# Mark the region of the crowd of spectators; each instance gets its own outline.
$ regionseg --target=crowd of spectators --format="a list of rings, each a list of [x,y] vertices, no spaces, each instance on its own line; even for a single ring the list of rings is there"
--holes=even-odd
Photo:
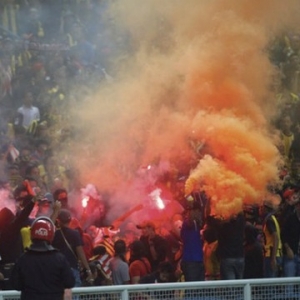
[[[39,168],[39,186],[44,191],[54,191],[58,186],[70,189],[70,177],[73,172],[68,155],[62,151],[62,145],[66,145],[70,139],[74,138],[74,131],[70,122],[69,108],[82,100],[82,93],[77,88],[84,86],[86,90],[93,91],[95,84],[112,79],[108,73],[114,73],[113,62],[118,52],[126,53],[125,39],[114,31],[114,22],[106,16],[106,1],[16,1],[6,0],[0,3],[0,107],[1,155],[0,180],[2,184],[9,183],[13,190],[20,182],[21,178],[33,175],[35,165]],[[55,179],[62,181],[55,183]]]
[[[300,35],[296,33],[285,33],[271,41],[268,51],[272,62],[279,72],[272,86],[278,113],[273,125],[280,131],[281,143],[279,147],[285,161],[281,174],[283,185],[275,194],[280,197],[280,205],[277,209],[266,198],[262,208],[252,207],[245,208],[244,214],[235,216],[226,221],[216,220],[203,212],[209,205],[209,200],[204,200],[202,192],[192,195],[192,205],[185,206],[185,213],[172,217],[172,226],[167,233],[150,222],[129,229],[129,223],[122,234],[115,234],[109,230],[98,238],[101,222],[85,226],[82,219],[76,222],[77,215],[67,203],[67,196],[78,183],[78,179],[70,161],[63,151],[59,151],[62,144],[75,137],[68,121],[68,108],[78,101],[81,94],[76,94],[76,86],[85,85],[87,89],[93,89],[95,84],[110,79],[109,75],[114,73],[113,59],[117,53],[129,51],[128,37],[115,35],[113,20],[106,17],[106,1],[97,0],[83,1],[78,0],[52,1],[6,0],[0,2],[0,116],[1,143],[0,176],[1,188],[3,201],[11,201],[17,208],[14,215],[8,210],[0,210],[3,216],[0,220],[1,241],[6,238],[6,247],[0,245],[1,265],[3,278],[7,278],[6,270],[13,264],[24,248],[26,234],[21,235],[21,229],[31,224],[29,216],[34,210],[34,203],[25,197],[42,195],[36,202],[36,216],[46,214],[56,222],[55,213],[62,208],[71,212],[66,223],[69,227],[80,232],[74,239],[73,249],[82,257],[84,268],[93,274],[81,274],[82,285],[92,285],[160,282],[250,278],[300,275],[296,267],[300,253],[298,247],[300,232],[299,216],[300,170],[300,127],[298,116],[300,112],[300,66],[299,62],[300,48]],[[16,241],[24,243],[15,251],[8,253],[9,245],[17,245]],[[100,208],[100,201],[94,198],[95,207]],[[8,237],[1,232],[9,232]]]

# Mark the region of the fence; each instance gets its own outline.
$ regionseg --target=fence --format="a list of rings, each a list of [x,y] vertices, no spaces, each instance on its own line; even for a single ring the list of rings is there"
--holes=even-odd
[[[268,300],[289,300],[300,299],[300,277],[294,277],[292,278],[258,279],[248,280],[237,280],[193,282],[172,283],[160,284],[147,284],[127,285],[96,287],[76,288],[72,289],[73,299],[80,300],[151,300],[162,299],[185,300]],[[20,293],[15,291],[0,291],[0,300],[16,300],[20,299]]]

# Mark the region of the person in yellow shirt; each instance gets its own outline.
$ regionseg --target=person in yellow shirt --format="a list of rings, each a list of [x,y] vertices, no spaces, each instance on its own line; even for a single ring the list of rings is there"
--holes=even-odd
[[[58,188],[67,188],[68,186],[68,180],[66,174],[66,169],[62,166],[58,164],[54,156],[48,156],[44,159],[44,163],[39,165],[38,167],[40,172],[40,175],[42,179],[44,184],[47,188],[48,190],[52,192]]]
[[[1,8],[0,15],[1,25],[3,25],[3,27],[7,29],[14,34],[17,35],[19,30],[18,21],[19,9],[21,8],[17,4],[15,0],[5,0],[1,1]]]
[[[208,217],[208,220],[204,227],[202,231],[203,245],[203,254],[204,262],[205,276],[205,280],[216,280],[220,279],[220,261],[217,254],[218,241],[217,236],[217,230],[213,224],[212,219]]]
[[[279,223],[275,215],[277,204],[272,199],[272,195],[264,201],[260,211],[263,220],[262,225],[262,229],[264,236],[264,277],[269,278],[278,277],[282,262],[282,249],[280,228]],[[274,194],[273,198],[277,198]]]

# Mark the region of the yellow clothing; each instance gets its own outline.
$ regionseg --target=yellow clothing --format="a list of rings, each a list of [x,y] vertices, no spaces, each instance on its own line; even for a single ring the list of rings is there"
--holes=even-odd
[[[282,103],[286,101],[285,97],[287,96],[287,95],[283,93],[278,93],[277,95],[276,93],[276,98],[277,104],[284,104]],[[299,100],[299,96],[294,93],[290,92],[289,91],[288,96],[289,96],[291,101],[293,102],[291,103],[297,103]]]
[[[97,243],[94,247],[99,246],[104,246],[106,249],[108,255],[112,257],[113,257],[115,253],[114,250],[112,243],[107,239],[105,237],[101,242]]]
[[[197,186],[197,182],[195,178],[191,177],[190,177],[186,180],[184,190],[185,188],[185,194],[186,196],[190,194],[194,191]]]
[[[67,177],[65,173],[66,171],[64,167],[62,166],[57,166],[56,170],[50,175],[52,176],[51,179],[49,175],[46,171],[44,165],[43,166],[42,164],[38,166],[40,173],[40,177],[41,177],[43,182],[48,189],[50,189],[51,188],[53,184],[55,179],[57,178],[61,180],[63,187],[67,188],[69,183]]]
[[[18,55],[16,64],[17,64],[18,67],[22,67],[28,64],[29,62],[32,57],[31,53],[29,52],[31,51],[26,50],[22,52]]]
[[[291,146],[294,140],[294,134],[289,135],[289,136],[282,133],[281,134],[281,138],[283,147],[284,155],[284,159],[286,167],[290,169],[291,166],[290,151]]]
[[[3,27],[11,31],[12,33],[17,34],[18,34],[17,17],[18,12],[19,10],[19,6],[14,4],[6,4],[3,9],[0,16],[1,18]]]
[[[69,33],[65,36],[67,36],[67,39],[69,47],[73,47],[77,45],[77,41],[75,41],[70,33]]]
[[[44,37],[44,30],[42,26],[41,22],[37,21],[39,22],[37,22],[38,30],[37,36],[41,38]]]
[[[290,136],[283,134],[285,133],[281,133],[282,143],[283,141],[284,153],[285,157],[289,157],[290,150],[292,143],[294,140],[294,134],[288,135]]]
[[[15,136],[14,129],[14,124],[12,123],[7,123],[7,137],[12,140],[14,140]]]
[[[48,90],[48,94],[55,98],[56,99],[60,101],[64,100],[65,97],[63,93],[60,91],[59,86],[56,86]]]
[[[9,183],[10,185],[13,189],[20,185],[24,180],[24,178],[19,174],[13,174],[15,175],[10,175],[9,178]]]
[[[263,228],[263,232],[265,237],[265,257],[270,257],[271,253],[271,250],[273,246],[273,240],[271,235],[267,229],[266,224],[265,224]],[[276,255],[276,257],[280,257],[281,255],[282,245],[280,235],[280,229],[279,224],[275,216],[273,214],[271,217],[275,224],[277,236],[278,236],[278,247]]]
[[[206,241],[204,241],[203,250],[204,258],[204,262],[205,276],[206,280],[215,280],[220,279],[220,262],[218,258],[217,257],[216,252],[218,245],[218,241],[215,241],[211,243],[209,243]]]
[[[31,244],[30,230],[30,226],[26,226],[28,227],[23,227],[21,230],[22,241],[23,245],[23,249],[28,248]]]

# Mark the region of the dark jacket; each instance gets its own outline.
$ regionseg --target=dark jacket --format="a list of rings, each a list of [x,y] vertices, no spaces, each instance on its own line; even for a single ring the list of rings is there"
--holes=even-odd
[[[158,291],[154,290],[154,291],[146,293],[145,297],[146,299],[150,297],[150,299],[176,299],[174,290],[164,291]],[[141,278],[140,279],[139,283],[142,284],[148,284],[159,283],[163,283],[160,278],[159,272],[157,271],[144,276]],[[177,281],[175,276],[171,276],[168,282],[175,282]]]
[[[245,228],[245,241],[244,245],[245,257],[245,263],[243,279],[256,278],[263,278],[264,252],[263,245],[258,241],[259,231],[256,227],[248,223]]]
[[[298,249],[300,241],[300,222],[296,213],[295,211],[294,213],[290,215],[283,225],[281,236],[283,246],[286,242],[287,243],[294,253],[299,255]],[[285,247],[283,247],[284,254],[286,254]]]
[[[79,246],[83,246],[83,242],[79,232],[77,230],[66,227],[62,227],[61,229],[57,229],[55,233],[54,239],[52,245],[57,249],[63,253],[67,259],[71,267],[72,268],[77,269],[78,267],[78,261],[76,249]],[[69,245],[69,246],[67,244],[65,240],[66,239]],[[70,246],[72,250],[68,247]]]
[[[218,232],[218,244],[217,253],[220,259],[233,258],[240,258],[244,257],[244,241],[245,219],[244,214],[240,213],[234,217],[233,217],[228,220],[222,221],[219,223]]]
[[[11,263],[15,263],[15,261],[19,258],[23,251],[22,237],[20,232],[21,228],[30,225],[30,221],[29,216],[34,206],[34,202],[30,201],[25,207],[25,208],[16,215],[10,223],[5,226],[2,230],[0,234],[0,246],[1,264]]]
[[[152,257],[149,244],[148,237],[142,236],[140,237],[140,241],[144,242],[146,254],[145,255],[148,259],[151,265],[152,271],[156,270],[160,262],[166,261],[165,260],[167,256],[167,249],[168,247],[166,239],[161,236],[157,234],[156,234],[152,240],[155,249],[157,254],[157,258],[155,261]]]
[[[10,279],[13,289],[21,291],[21,300],[63,300],[64,289],[74,287],[75,281],[71,268],[64,255],[55,249],[52,249],[44,251],[36,250],[36,248],[32,247],[19,258],[13,269],[12,274]]]

